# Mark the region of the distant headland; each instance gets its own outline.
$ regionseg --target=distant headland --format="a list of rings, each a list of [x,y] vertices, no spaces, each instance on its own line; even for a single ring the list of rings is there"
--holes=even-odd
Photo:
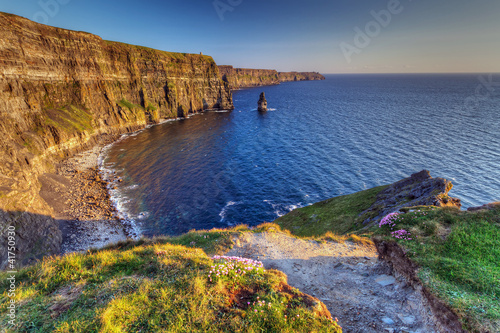
[[[227,65],[220,65],[218,67],[224,81],[228,83],[231,89],[237,89],[254,87],[266,85],[275,85],[284,82],[319,80],[325,80],[324,76],[317,72],[279,72],[273,69],[259,69],[237,68]]]

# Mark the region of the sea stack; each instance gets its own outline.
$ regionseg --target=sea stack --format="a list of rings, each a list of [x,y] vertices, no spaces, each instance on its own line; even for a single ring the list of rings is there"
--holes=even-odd
[[[263,91],[260,95],[260,97],[258,103],[258,110],[259,112],[263,112],[267,111],[267,101],[265,97],[265,93]]]

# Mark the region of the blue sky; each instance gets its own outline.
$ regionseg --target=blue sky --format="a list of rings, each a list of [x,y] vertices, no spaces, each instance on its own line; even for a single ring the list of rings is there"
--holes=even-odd
[[[307,1],[285,0],[145,0],[141,1],[51,0],[0,0],[0,10],[58,27],[95,33],[105,39],[147,46],[168,51],[203,53],[213,56],[217,63],[250,68],[270,68],[282,71],[317,71],[325,73],[455,72],[500,72],[500,0],[313,0]]]

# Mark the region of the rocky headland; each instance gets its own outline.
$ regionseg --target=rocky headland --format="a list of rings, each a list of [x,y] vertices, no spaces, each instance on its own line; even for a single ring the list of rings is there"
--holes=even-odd
[[[280,72],[270,69],[258,69],[236,68],[226,65],[220,65],[219,68],[221,74],[224,81],[228,83],[231,89],[237,89],[255,87],[266,85],[276,85],[285,82],[319,80],[325,80],[324,76],[316,72]]]

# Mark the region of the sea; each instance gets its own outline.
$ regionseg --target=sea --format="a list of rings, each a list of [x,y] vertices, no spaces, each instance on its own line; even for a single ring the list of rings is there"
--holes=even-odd
[[[166,122],[123,137],[105,150],[102,170],[109,175],[113,174],[123,180],[111,186],[112,197],[123,219],[130,224],[138,235],[178,235],[193,229],[223,228],[240,224],[252,226],[275,219],[295,209],[329,198],[348,194],[397,181],[423,169],[429,170],[432,176],[450,179],[454,185],[450,195],[461,199],[464,208],[500,200],[500,74],[414,74],[326,75],[325,81],[305,81],[233,91],[234,111],[210,111],[180,120]],[[260,92],[265,92],[270,110],[264,114],[256,111]]]

